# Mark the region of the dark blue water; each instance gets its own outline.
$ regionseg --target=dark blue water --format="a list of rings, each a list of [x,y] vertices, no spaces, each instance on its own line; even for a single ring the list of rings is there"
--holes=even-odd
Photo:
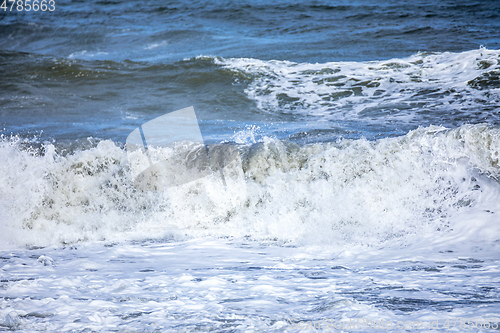
[[[233,139],[234,134],[251,127],[257,136],[269,135],[292,140],[326,141],[346,137],[377,137],[400,135],[419,126],[442,125],[453,127],[468,123],[499,123],[498,103],[499,69],[498,53],[481,54],[480,47],[488,51],[500,49],[500,1],[272,1],[57,1],[55,12],[0,12],[0,122],[3,132],[50,139],[109,138],[122,142],[130,131],[138,125],[163,114],[193,105],[198,113],[204,135],[216,141]],[[248,65],[273,60],[288,61],[293,63],[267,63],[272,67],[248,69]],[[388,59],[397,59],[415,67],[402,74],[401,67]],[[442,70],[448,67],[459,67],[462,58],[464,68],[451,74]],[[370,75],[370,61],[377,61],[378,75]],[[384,89],[376,88],[387,81],[393,85]],[[355,62],[363,68],[347,65],[342,62]],[[452,53],[437,60],[431,56]],[[291,74],[297,64],[300,68],[299,73]],[[244,63],[227,63],[242,58]]]

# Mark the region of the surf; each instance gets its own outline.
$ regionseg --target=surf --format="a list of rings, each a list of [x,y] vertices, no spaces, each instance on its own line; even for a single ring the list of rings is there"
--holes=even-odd
[[[55,144],[43,144],[38,148],[28,145],[19,137],[3,137],[0,144],[1,169],[1,206],[2,244],[7,247],[43,246],[105,240],[129,240],[157,238],[189,239],[195,237],[249,237],[256,240],[273,240],[283,244],[349,246],[357,245],[380,246],[390,241],[402,241],[426,234],[440,237],[464,224],[465,216],[474,217],[480,225],[492,222],[484,228],[498,237],[498,226],[493,223],[499,210],[499,180],[500,128],[484,124],[480,125],[465,125],[455,129],[433,126],[414,130],[403,136],[372,141],[364,139],[325,143],[302,144],[270,138],[255,143],[237,145],[242,162],[226,166],[227,172],[242,172],[246,186],[228,196],[221,189],[220,177],[203,177],[182,185],[155,192],[140,190],[134,184],[125,146],[109,140],[99,141],[92,146],[65,152]]]

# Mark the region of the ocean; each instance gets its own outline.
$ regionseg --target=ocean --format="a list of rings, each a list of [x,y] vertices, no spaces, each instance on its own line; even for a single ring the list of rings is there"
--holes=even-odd
[[[0,331],[105,332],[388,332],[499,331],[500,318],[500,1],[451,0],[298,1],[187,1],[53,0],[45,10],[18,10],[18,3],[0,9]]]

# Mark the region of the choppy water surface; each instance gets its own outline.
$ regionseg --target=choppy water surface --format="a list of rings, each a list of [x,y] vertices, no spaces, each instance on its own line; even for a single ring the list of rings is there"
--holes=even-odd
[[[416,327],[396,325],[405,322],[435,323],[426,330],[489,331],[498,326],[499,294],[500,194],[500,3],[492,1],[315,2],[219,1],[169,2],[74,1],[56,3],[55,13],[7,13],[0,16],[0,245],[0,328],[4,330],[98,331],[299,331],[331,329],[326,323],[355,321],[361,325],[344,331],[388,330],[373,323],[393,323],[399,330],[413,331]],[[238,159],[226,165],[224,182],[217,173],[173,188],[152,192],[136,188],[125,141],[132,130],[158,116],[193,105],[204,141],[214,147],[229,145],[240,153]],[[199,144],[185,142],[173,147],[150,147],[154,157],[171,156]]]

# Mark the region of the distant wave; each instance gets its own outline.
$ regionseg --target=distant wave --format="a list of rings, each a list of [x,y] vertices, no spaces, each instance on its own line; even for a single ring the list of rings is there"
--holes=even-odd
[[[500,115],[498,111],[500,104],[500,51],[481,49],[458,53],[420,53],[407,58],[365,62],[297,63],[286,61],[268,61],[238,58],[230,59],[214,58],[215,63],[231,70],[250,81],[246,93],[261,109],[271,113],[281,112],[307,116],[315,116],[330,120],[362,120],[366,122],[385,122],[420,125],[424,123],[431,124],[455,125],[470,122],[481,122],[500,123]]]
[[[23,115],[36,117],[40,121],[47,117],[48,122],[60,121],[61,112],[70,108],[77,118],[85,113],[85,119],[100,118],[103,109],[117,108],[127,110],[127,116],[147,119],[149,109],[144,107],[144,99],[151,98],[153,114],[170,107],[161,103],[180,104],[184,101],[178,93],[188,93],[202,101],[202,108],[210,111],[217,110],[218,119],[260,121],[269,116],[275,120],[324,122],[343,131],[351,130],[371,138],[381,133],[404,134],[419,126],[440,125],[452,127],[473,123],[500,124],[500,50],[481,49],[459,53],[419,53],[407,58],[362,62],[299,63],[289,61],[201,56],[168,64],[143,62],[64,59],[14,52],[0,52],[0,60],[9,65],[3,74],[3,81],[10,92],[4,99],[4,112],[10,113],[12,109],[23,107]],[[51,92],[65,93],[63,88],[69,85],[87,89],[90,96],[68,96],[66,100],[52,99],[40,93],[40,87],[32,82],[48,82],[55,85]],[[78,97],[91,99],[96,109],[79,108]],[[142,82],[139,95],[120,95],[123,90],[137,89],[132,82]]]

